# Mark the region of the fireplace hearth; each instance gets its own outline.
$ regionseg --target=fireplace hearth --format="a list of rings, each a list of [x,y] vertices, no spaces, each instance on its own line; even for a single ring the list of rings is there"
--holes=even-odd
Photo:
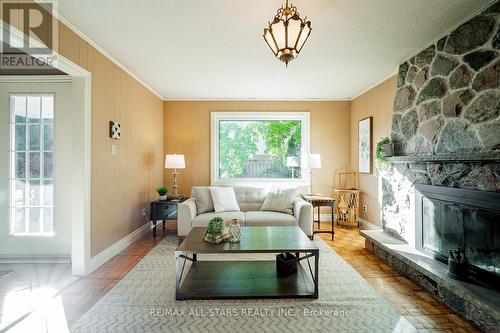
[[[425,253],[432,255],[435,259],[447,264],[449,251],[454,251],[460,246],[466,259],[468,278],[472,280],[498,290],[500,286],[500,193],[427,185],[415,185],[415,222],[416,249]]]

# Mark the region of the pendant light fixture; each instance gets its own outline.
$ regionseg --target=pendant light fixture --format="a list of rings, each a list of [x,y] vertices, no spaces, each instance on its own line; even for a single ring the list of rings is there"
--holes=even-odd
[[[291,4],[286,0],[285,5],[278,9],[277,13],[272,22],[268,22],[268,27],[264,29],[264,39],[276,57],[287,65],[291,61],[297,57],[308,38],[311,32],[311,22],[306,20],[308,18],[301,19],[296,7]]]

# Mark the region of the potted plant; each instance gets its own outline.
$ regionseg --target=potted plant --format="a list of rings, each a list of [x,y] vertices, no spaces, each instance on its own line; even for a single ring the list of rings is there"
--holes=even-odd
[[[207,228],[207,232],[211,234],[218,234],[222,233],[224,226],[224,220],[220,217],[215,217],[211,219],[210,218]]]
[[[384,165],[388,163],[387,157],[389,157],[393,156],[393,147],[392,142],[389,137],[385,137],[380,140],[377,144],[376,149],[376,160],[380,165]]]
[[[219,244],[231,238],[231,233],[225,230],[224,229],[224,220],[220,217],[215,217],[210,219],[208,223],[207,230],[204,237],[205,241],[210,243]]]
[[[159,196],[159,200],[167,200],[167,196],[168,188],[165,186],[161,186],[157,188],[156,191],[157,192]]]

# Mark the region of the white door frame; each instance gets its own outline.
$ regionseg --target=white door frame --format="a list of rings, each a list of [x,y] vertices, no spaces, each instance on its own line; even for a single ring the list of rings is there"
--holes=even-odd
[[[82,185],[76,206],[72,208],[75,213],[81,216],[73,216],[72,221],[72,249],[71,254],[72,270],[72,274],[85,276],[90,273],[91,247],[90,248],[91,220],[91,73],[58,54],[58,69],[72,76],[84,79],[84,88],[82,92],[84,104],[83,108],[84,112],[84,119],[83,128],[84,136],[83,140],[84,144],[83,151]]]
[[[91,272],[90,262],[91,260],[90,241],[91,215],[91,112],[91,73],[58,53],[54,51],[54,53],[57,57],[54,67],[64,72],[73,77],[78,77],[84,79],[84,88],[82,92],[84,103],[83,109],[84,113],[83,117],[84,121],[82,125],[84,134],[83,141],[83,155],[81,159],[83,162],[81,188],[75,190],[73,194],[75,201],[75,206],[71,207],[73,211],[72,224],[72,248],[71,252],[72,274],[85,276]],[[22,41],[25,37],[22,32],[11,26],[10,29],[10,38]],[[4,76],[1,80],[20,80],[19,76]],[[44,46],[29,36],[31,45],[35,45]],[[6,28],[4,22],[0,21],[2,29]],[[38,55],[30,54],[30,55],[38,59]],[[51,80],[46,75],[44,79]]]

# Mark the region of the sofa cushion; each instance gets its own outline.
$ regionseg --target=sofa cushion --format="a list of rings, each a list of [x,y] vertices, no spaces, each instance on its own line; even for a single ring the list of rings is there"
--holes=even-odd
[[[293,205],[297,195],[297,190],[294,188],[273,188],[268,194],[260,210],[265,211],[271,211],[284,213],[289,214],[293,214]]]
[[[212,198],[214,205],[214,209],[216,213],[232,211],[240,211],[235,195],[233,187],[209,187]]]
[[[245,225],[248,226],[297,226],[298,223],[294,216],[288,214],[275,212],[263,211],[250,211],[246,212],[245,219]]]
[[[264,188],[259,188],[239,186],[240,187],[234,187],[236,198],[241,211],[259,211],[267,195],[268,190]]]
[[[197,214],[214,211],[214,206],[211,194],[209,188],[210,187],[202,186],[195,186],[194,188],[193,186],[191,193],[191,197],[195,198],[196,205],[197,209]]]
[[[232,219],[239,219],[241,225],[245,225],[245,212],[223,212],[219,213],[211,212],[203,213],[195,217],[192,221],[192,227],[207,227],[209,220],[215,217],[221,217],[224,221],[227,227],[231,223]]]

